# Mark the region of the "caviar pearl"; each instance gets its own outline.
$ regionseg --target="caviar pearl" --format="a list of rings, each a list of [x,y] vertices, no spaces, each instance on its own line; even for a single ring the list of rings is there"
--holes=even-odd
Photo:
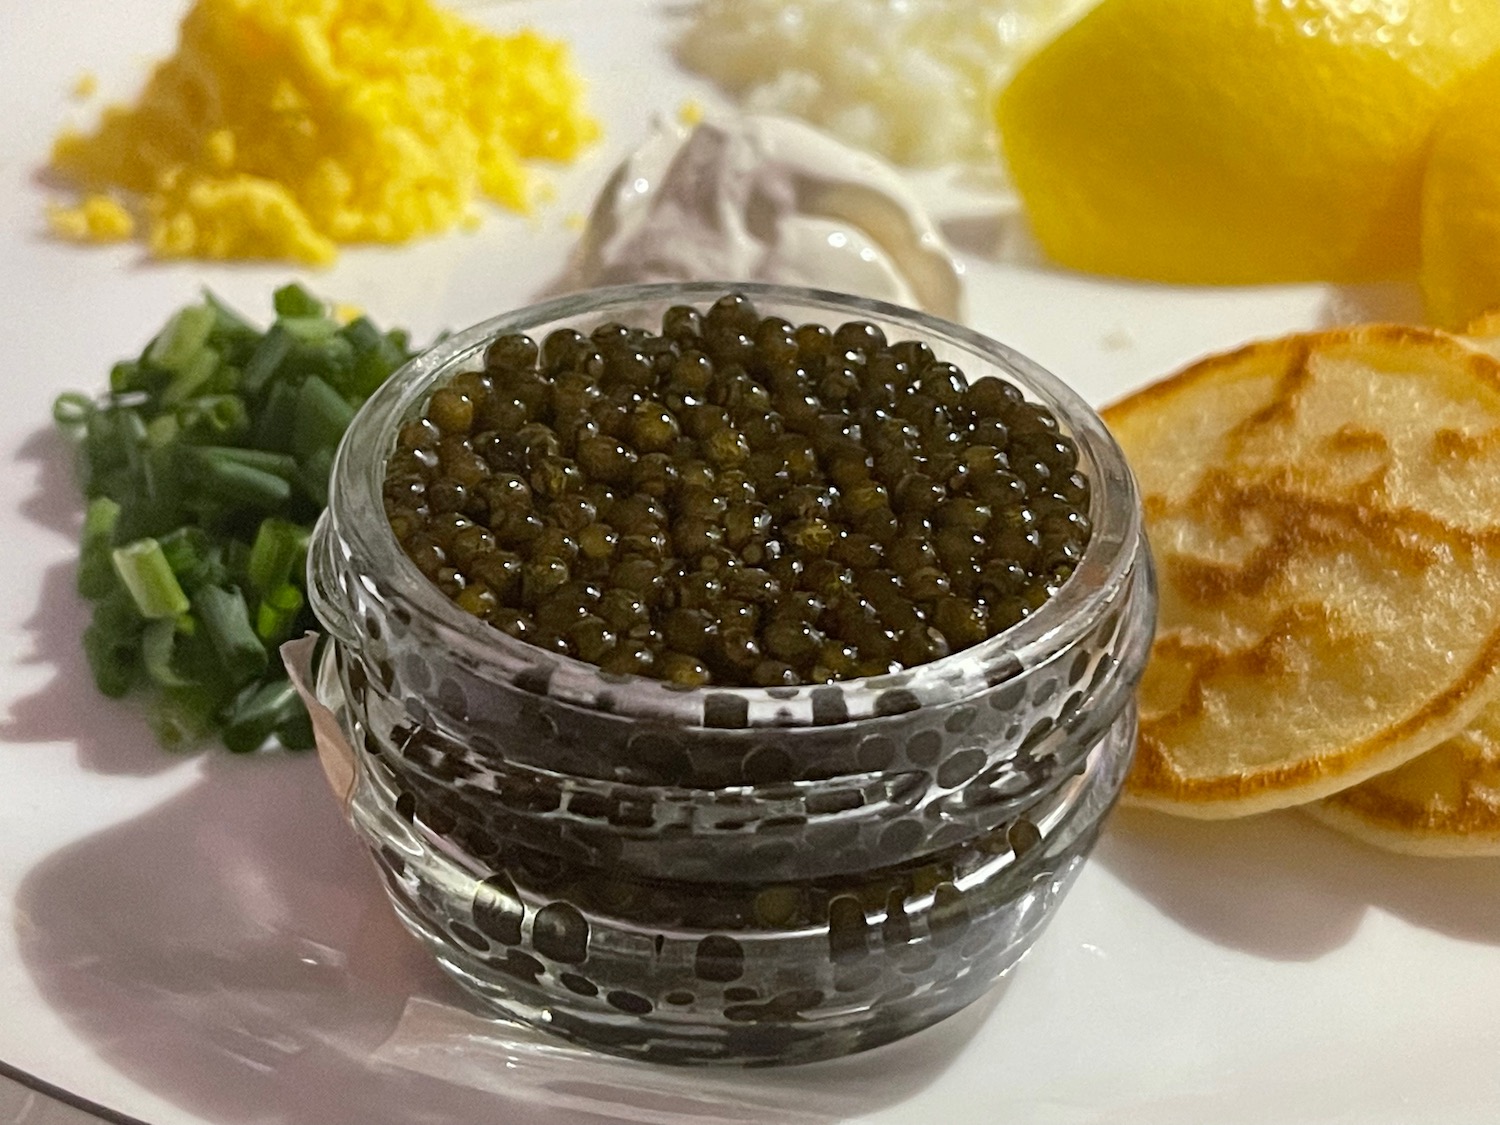
[[[385,503],[391,527],[415,565],[469,613],[503,631],[612,671],[653,676],[686,685],[773,686],[829,681],[932,661],[982,641],[1035,611],[1066,579],[1089,539],[1089,480],[1078,471],[1077,448],[1049,412],[1000,379],[970,380],[921,340],[890,341],[874,323],[796,324],[760,315],[747,297],[730,293],[705,310],[680,305],[666,311],[659,333],[610,321],[585,334],[558,328],[539,343],[520,333],[499,337],[486,349],[482,372],[463,372],[430,395],[423,415],[401,427],[387,465]]]

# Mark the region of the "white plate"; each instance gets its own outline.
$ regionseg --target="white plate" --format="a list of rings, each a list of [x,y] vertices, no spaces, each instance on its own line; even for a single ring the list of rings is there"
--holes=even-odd
[[[0,860],[0,1064],[149,1124],[413,1125],[487,1121],[998,1122],[1482,1122],[1500,1117],[1500,863],[1402,860],[1358,846],[1289,814],[1221,826],[1120,815],[1041,944],[988,1000],[926,1034],[858,1059],[796,1071],[686,1076],[507,1042],[451,1015],[455,995],[401,930],[308,757],[244,760],[216,751],[181,759],[159,752],[137,711],[94,694],[77,643],[86,614],[71,588],[79,505],[48,408],[58,390],[101,387],[111,361],[137,351],[156,327],[206,285],[258,317],[289,268],[147,264],[133,248],[77,249],[44,238],[39,170],[57,125],[79,113],[67,94],[80,72],[94,71],[106,95],[127,96],[174,39],[177,4],[59,2],[9,5],[0,52],[0,286],[7,338],[0,436],[11,477],[0,514],[5,715],[0,721],[4,846]],[[501,28],[528,21],[572,41],[607,139],[555,180],[559,199],[531,221],[495,214],[480,231],[395,250],[352,251],[308,283],[422,339],[528,300],[560,267],[580,215],[615,159],[644,134],[651,117],[716,95],[669,63],[671,13],[655,3],[543,0],[466,7],[471,17]],[[1199,354],[1353,316],[1411,313],[1407,289],[1179,289],[1112,283],[981,255],[998,233],[998,204],[970,196],[948,212],[968,248],[970,324],[1021,349],[1102,402]],[[32,1112],[7,1095],[13,1120]]]

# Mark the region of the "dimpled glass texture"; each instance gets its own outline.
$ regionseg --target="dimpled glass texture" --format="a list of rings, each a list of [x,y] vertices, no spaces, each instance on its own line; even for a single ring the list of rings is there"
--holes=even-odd
[[[402,553],[382,511],[381,476],[397,430],[449,376],[477,366],[496,335],[621,322],[655,328],[667,306],[688,303],[705,311],[726,285],[635,286],[573,295],[497,318],[451,337],[403,369],[367,403],[344,439],[309,562],[313,604],[332,639],[318,691],[341,718],[359,762],[351,819],[372,853],[399,916],[455,979],[499,1013],[602,1051],[662,1062],[794,1063],[848,1054],[913,1033],[976,1000],[1027,950],[1068,889],[1121,787],[1135,744],[1134,690],[1152,638],[1156,593],[1134,484],[1119,450],[1085,402],[1037,365],[974,332],[906,310],[842,295],[737,284],[761,312],[797,323],[872,320],[893,340],[919,338],[973,379],[1001,375],[1051,410],[1077,445],[1091,488],[1092,537],[1073,577],[1030,618],[979,645],[895,674],[799,688],[682,688],[639,677],[615,676],[513,639],[456,608]]]

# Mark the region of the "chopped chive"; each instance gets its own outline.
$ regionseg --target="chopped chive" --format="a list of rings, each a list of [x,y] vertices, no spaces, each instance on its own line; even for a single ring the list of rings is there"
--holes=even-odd
[[[273,306],[278,318],[306,317],[321,316],[325,313],[325,305],[298,283],[293,282],[278,288],[273,295]]]
[[[309,532],[302,526],[277,517],[269,517],[261,522],[249,554],[246,570],[251,586],[264,594],[282,587],[305,561]]]
[[[248,433],[250,422],[249,414],[242,399],[234,394],[224,393],[199,397],[183,405],[176,416],[185,437],[196,444],[219,444],[241,439]]]
[[[328,497],[328,488],[335,452],[334,447],[326,446],[319,449],[305,459],[299,478],[302,487],[315,501],[321,507],[327,504]]]
[[[215,311],[206,305],[187,306],[176,313],[165,328],[153,341],[146,351],[145,358],[148,363],[170,372],[181,373],[197,356],[206,343],[216,319]]]
[[[148,446],[158,449],[171,445],[178,437],[180,430],[178,419],[173,414],[163,414],[152,418],[146,427],[145,441]]]
[[[361,398],[367,397],[390,377],[405,361],[405,354],[383,339],[369,350],[361,351],[349,376],[347,390]]]
[[[88,418],[83,438],[84,460],[87,469],[85,487],[90,495],[98,493],[93,486],[95,478],[104,478],[116,470],[135,475],[139,459],[139,449],[146,439],[146,425],[133,409],[106,408],[97,410]]]
[[[257,608],[256,634],[268,646],[278,646],[290,637],[298,617],[305,604],[304,596],[296,586],[287,583],[270,591],[262,600]]]
[[[170,381],[160,396],[160,403],[164,406],[175,406],[196,393],[219,369],[221,358],[218,352],[210,346],[204,345],[188,360],[181,367]]]
[[[192,682],[182,677],[173,667],[178,629],[176,620],[163,618],[150,622],[143,632],[141,640],[141,652],[144,669],[152,681],[164,687],[180,687]]]
[[[220,558],[221,550],[202,528],[189,525],[177,528],[161,536],[159,540],[164,555],[183,588],[189,592],[190,601],[194,591],[205,585],[222,583],[226,577],[226,570]]]
[[[112,550],[113,567],[129,592],[141,616],[148,619],[176,617],[190,609],[189,599],[179,584],[157,540],[148,536]]]
[[[191,450],[192,466],[195,471],[201,469],[210,461],[231,462],[279,477],[290,482],[298,480],[300,468],[296,458],[289,454],[266,450],[228,446],[196,446]]]
[[[327,383],[341,395],[345,394],[357,364],[358,358],[351,344],[343,336],[334,335],[315,344],[299,344],[289,361],[306,377],[316,376]]]
[[[256,326],[212,292],[205,290],[204,295],[205,304],[213,310],[215,316],[213,332],[223,339],[241,339],[249,341],[257,340],[261,334]]]
[[[197,459],[202,473],[195,483],[197,491],[219,503],[241,505],[261,511],[274,511],[287,503],[292,493],[291,484],[283,477],[246,463],[240,459],[221,455],[211,449]]]
[[[299,712],[306,712],[289,680],[281,679],[250,686],[239,694],[230,706],[222,738],[227,748],[235,753],[247,753],[259,749],[277,729],[296,717]]]
[[[140,651],[139,640],[144,624],[127,592],[121,589],[97,602],[90,622],[83,634],[83,649],[97,688],[103,694],[110,697],[121,697],[137,682],[140,669]]]
[[[81,537],[77,587],[80,594],[87,598],[96,599],[102,597],[114,588],[116,579],[112,555],[113,539],[122,507],[109,496],[99,496],[91,500],[86,509]]]
[[[228,396],[240,391],[243,377],[242,368],[226,357],[218,366],[213,374],[199,389],[199,396]]]
[[[252,440],[259,449],[283,452],[289,452],[292,447],[292,436],[297,415],[298,399],[298,388],[286,382],[277,382],[272,385],[259,418],[253,427]]]
[[[291,351],[294,343],[294,337],[278,324],[273,326],[261,339],[244,368],[242,386],[247,393],[257,394],[272,380]]]
[[[141,367],[136,361],[127,360],[115,363],[110,370],[109,386],[111,393],[120,394],[139,389],[139,383],[141,375]]]
[[[80,447],[80,480],[89,503],[80,540],[78,588],[95,606],[82,642],[96,683],[106,694],[148,693],[150,719],[164,745],[179,746],[232,727],[225,741],[249,749],[274,736],[287,747],[311,745],[312,735],[305,709],[286,695],[285,673],[270,651],[285,637],[309,624],[305,570],[307,537],[325,499],[334,450],[360,403],[411,356],[405,332],[380,330],[365,316],[341,326],[321,301],[297,284],[276,294],[277,321],[264,333],[212,294],[176,314],[136,358],[113,364],[103,398],[66,393],[53,402],[55,423]]]
[[[223,705],[221,694],[214,688],[204,685],[191,685],[182,687],[162,689],[148,711],[148,719],[160,743],[169,750],[183,749],[200,741],[213,730]]]
[[[237,589],[207,585],[197,593],[192,607],[221,663],[226,679],[233,684],[241,684],[259,675],[269,664],[268,653],[253,629],[243,594]]]
[[[376,325],[366,316],[361,315],[339,329],[339,333],[360,353],[370,352],[379,349],[384,342],[385,338]]]
[[[143,455],[143,449],[148,443],[148,423],[133,409],[110,411],[114,425],[111,445],[121,460],[126,471],[137,480],[143,496],[153,497],[157,488],[152,467]]]
[[[329,384],[317,376],[311,376],[304,380],[298,395],[297,412],[292,442],[293,453],[305,460],[321,450],[335,447],[355,415],[355,409]]]
[[[93,400],[82,394],[75,392],[63,392],[54,400],[52,411],[54,422],[60,427],[68,429],[85,427],[96,408]]]
[[[322,314],[305,316],[284,316],[278,319],[277,326],[289,334],[297,341],[304,344],[320,344],[335,336],[340,328],[336,323]]]
[[[288,750],[309,750],[316,744],[311,719],[304,705],[278,726],[274,733],[278,741]]]

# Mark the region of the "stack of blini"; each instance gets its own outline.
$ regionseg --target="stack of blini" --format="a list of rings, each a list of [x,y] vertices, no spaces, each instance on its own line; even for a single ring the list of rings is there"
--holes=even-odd
[[[1500,361],[1500,315],[1491,315],[1458,336],[1421,329],[1378,325],[1288,337],[1205,360],[1104,410],[1140,482],[1162,592],[1157,640],[1141,687],[1141,746],[1125,795],[1129,803],[1196,818],[1229,818],[1294,806],[1343,831],[1391,850],[1445,856],[1500,854]]]

